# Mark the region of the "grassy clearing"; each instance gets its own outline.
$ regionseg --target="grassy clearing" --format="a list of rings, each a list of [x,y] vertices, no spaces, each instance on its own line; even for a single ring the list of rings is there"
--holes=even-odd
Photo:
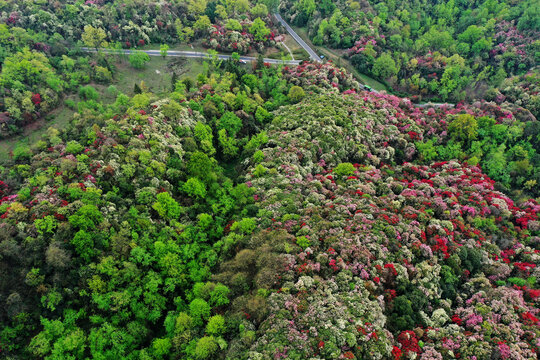
[[[190,77],[195,79],[197,75],[203,71],[203,59],[168,58],[152,57],[145,68],[140,70],[134,69],[129,65],[127,58],[116,63],[117,71],[113,85],[121,92],[129,96],[133,95],[134,85],[144,81],[145,86],[151,91],[157,94],[162,94],[170,91],[173,71],[177,73],[179,79]],[[0,164],[9,159],[9,153],[19,146],[30,146],[39,140],[49,127],[63,128],[71,121],[74,111],[63,104],[46,116],[52,120],[40,119],[25,127],[22,134],[0,141]],[[107,92],[108,85],[92,84],[101,95],[101,101],[108,103],[114,102],[115,98]],[[63,101],[72,100],[76,103],[81,100],[75,93],[65,97]]]
[[[133,69],[126,60],[117,64],[117,71],[115,85],[119,91],[128,95],[132,96],[135,84],[140,85],[142,81],[146,87],[152,92],[156,94],[162,94],[170,92],[172,84],[172,75],[174,71],[180,80],[185,77],[190,77],[194,79],[204,68],[202,59],[183,58],[177,57],[173,58],[151,57],[149,61],[144,69]]]
[[[171,86],[171,75],[167,69],[168,59],[160,57],[151,57],[149,61],[144,69],[135,69],[129,65],[128,61],[122,61],[117,64],[117,71],[115,85],[120,92],[129,95],[133,95],[134,85],[136,84],[140,85],[142,80],[143,82],[153,93],[162,93],[170,90]]]
[[[74,111],[64,105],[63,105],[49,113],[47,117],[53,118],[49,122],[42,118],[25,127],[22,134],[11,137],[0,141],[0,164],[8,160],[10,152],[19,146],[27,146],[29,147],[42,138],[40,137],[46,132],[49,127],[53,127],[59,129],[64,128],[69,123],[72,118]],[[71,96],[67,97],[75,100],[76,96]]]

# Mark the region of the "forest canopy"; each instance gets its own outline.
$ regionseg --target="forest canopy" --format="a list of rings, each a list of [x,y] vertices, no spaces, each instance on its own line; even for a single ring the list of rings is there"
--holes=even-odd
[[[7,359],[259,360],[264,359],[438,359],[536,359],[540,353],[540,136],[538,82],[539,9],[533,1],[434,1],[193,0],[169,2],[127,1],[9,1],[0,2],[0,357]],[[338,54],[334,61],[298,61],[273,65],[263,56],[276,48],[278,33],[289,47],[294,40],[271,14],[277,11],[320,50]],[[191,47],[209,50],[203,59],[179,59],[170,53]],[[389,91],[376,91],[364,85],[367,74],[389,85]],[[255,55],[249,63],[240,54]],[[423,98],[441,103],[419,103]]]

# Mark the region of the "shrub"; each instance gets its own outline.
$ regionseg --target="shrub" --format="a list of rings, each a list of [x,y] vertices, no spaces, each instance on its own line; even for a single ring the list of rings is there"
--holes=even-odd
[[[83,151],[84,147],[76,141],[69,141],[66,146],[65,151],[66,153],[77,154],[81,153]]]
[[[210,316],[211,309],[209,304],[205,300],[197,298],[192,301],[189,306],[190,312],[190,316],[192,317],[194,325],[202,325],[204,321],[208,319]]]
[[[150,59],[149,55],[147,53],[140,51],[133,51],[129,56],[129,62],[131,66],[137,69],[141,69],[145,67],[145,65]]]
[[[300,87],[295,85],[290,88],[288,95],[288,97],[292,103],[297,103],[301,101],[305,96],[305,94],[304,90]]]
[[[355,167],[350,163],[340,163],[335,169],[334,167],[333,173],[338,176],[349,176],[353,175],[355,171]]]
[[[215,353],[218,349],[218,345],[214,338],[206,336],[199,339],[195,348],[194,355],[196,359],[207,359]]]
[[[224,333],[225,329],[225,321],[222,315],[215,315],[210,318],[206,327],[206,331],[209,335],[216,336],[220,336]]]

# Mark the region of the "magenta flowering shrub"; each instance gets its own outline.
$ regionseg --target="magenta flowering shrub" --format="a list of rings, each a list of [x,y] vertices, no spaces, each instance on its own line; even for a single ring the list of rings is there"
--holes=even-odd
[[[283,69],[283,74],[288,82],[302,87],[306,89],[315,84],[319,89],[337,89],[340,91],[347,91],[350,93],[354,93],[361,87],[352,75],[341,69],[329,62],[325,64],[305,62],[301,65],[292,67],[286,66]]]
[[[309,98],[298,104],[280,108],[268,131],[269,141],[265,148],[262,166],[267,170],[263,175],[253,166],[246,178],[249,186],[255,189],[259,208],[258,231],[285,231],[289,236],[274,237],[274,245],[286,250],[277,283],[265,299],[268,314],[258,326],[257,337],[249,346],[233,345],[228,356],[234,358],[246,350],[250,359],[282,358],[367,359],[408,358],[414,355],[422,359],[462,358],[466,359],[513,358],[534,358],[538,350],[539,326],[537,277],[540,260],[538,217],[540,206],[535,200],[518,203],[496,189],[495,184],[479,167],[455,161],[433,162],[425,166],[406,162],[408,150],[414,153],[414,138],[423,136],[421,127],[403,113],[408,103],[396,98],[371,95],[340,95],[328,93]],[[352,163],[350,172],[334,171],[342,163]],[[299,237],[307,240],[308,247],[296,245]],[[410,108],[412,114],[424,111]]]
[[[227,29],[223,24],[219,23],[213,25],[208,37],[203,40],[204,46],[211,48],[220,52],[236,52],[240,54],[247,54],[253,51],[257,53],[263,53],[267,47],[274,47],[276,44],[274,38],[279,35],[273,31],[267,36],[264,41],[256,41],[254,35],[248,31],[253,22],[250,21],[243,21],[239,23],[243,28],[240,30]]]
[[[489,51],[491,56],[496,64],[500,64],[504,66],[505,70],[509,73],[516,73],[520,69],[529,68],[535,64],[534,54],[531,45],[537,38],[538,32],[530,31],[519,31],[516,24],[506,21],[500,21],[495,27],[495,33],[493,37],[494,43],[493,49]]]

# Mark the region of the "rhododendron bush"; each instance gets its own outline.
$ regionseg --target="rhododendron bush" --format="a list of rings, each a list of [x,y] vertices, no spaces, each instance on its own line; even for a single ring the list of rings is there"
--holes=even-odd
[[[199,75],[196,86],[178,86],[167,96],[158,96],[145,89],[132,97],[119,93],[113,103],[97,103],[93,86],[80,88],[81,99],[69,125],[60,130],[50,128],[32,148],[18,147],[0,172],[0,295],[0,354],[15,358],[76,359],[94,358],[161,359],[535,359],[539,352],[540,203],[526,195],[535,194],[536,188],[510,193],[520,182],[499,183],[486,172],[503,179],[505,174],[494,161],[490,146],[512,148],[504,159],[513,166],[526,159],[535,165],[534,135],[539,122],[525,109],[508,103],[481,102],[436,108],[418,108],[408,99],[362,91],[350,75],[331,64],[303,64],[297,67],[256,67],[252,72],[231,62],[222,70]],[[32,106],[45,106],[45,93],[28,93]],[[534,181],[532,169],[520,181]]]
[[[236,358],[249,349],[249,359],[282,358],[374,359],[419,357],[424,359],[449,358],[534,358],[538,350],[538,299],[535,289],[540,257],[539,206],[533,199],[519,204],[494,188],[495,183],[477,167],[453,161],[414,166],[403,158],[414,145],[407,132],[399,129],[414,125],[410,119],[393,120],[388,112],[377,111],[369,98],[325,94],[303,102],[278,110],[270,131],[262,165],[269,170],[262,176],[253,170],[246,178],[259,199],[258,223],[261,232],[285,230],[289,236],[272,237],[273,245],[289,249],[281,255],[284,266],[271,275],[280,280],[266,300],[268,315],[258,328],[260,336],[249,348],[235,343],[230,358]],[[336,171],[346,162],[352,163],[351,172]],[[517,278],[526,280],[524,287],[514,285]],[[307,240],[303,246],[298,246],[300,237]]]

